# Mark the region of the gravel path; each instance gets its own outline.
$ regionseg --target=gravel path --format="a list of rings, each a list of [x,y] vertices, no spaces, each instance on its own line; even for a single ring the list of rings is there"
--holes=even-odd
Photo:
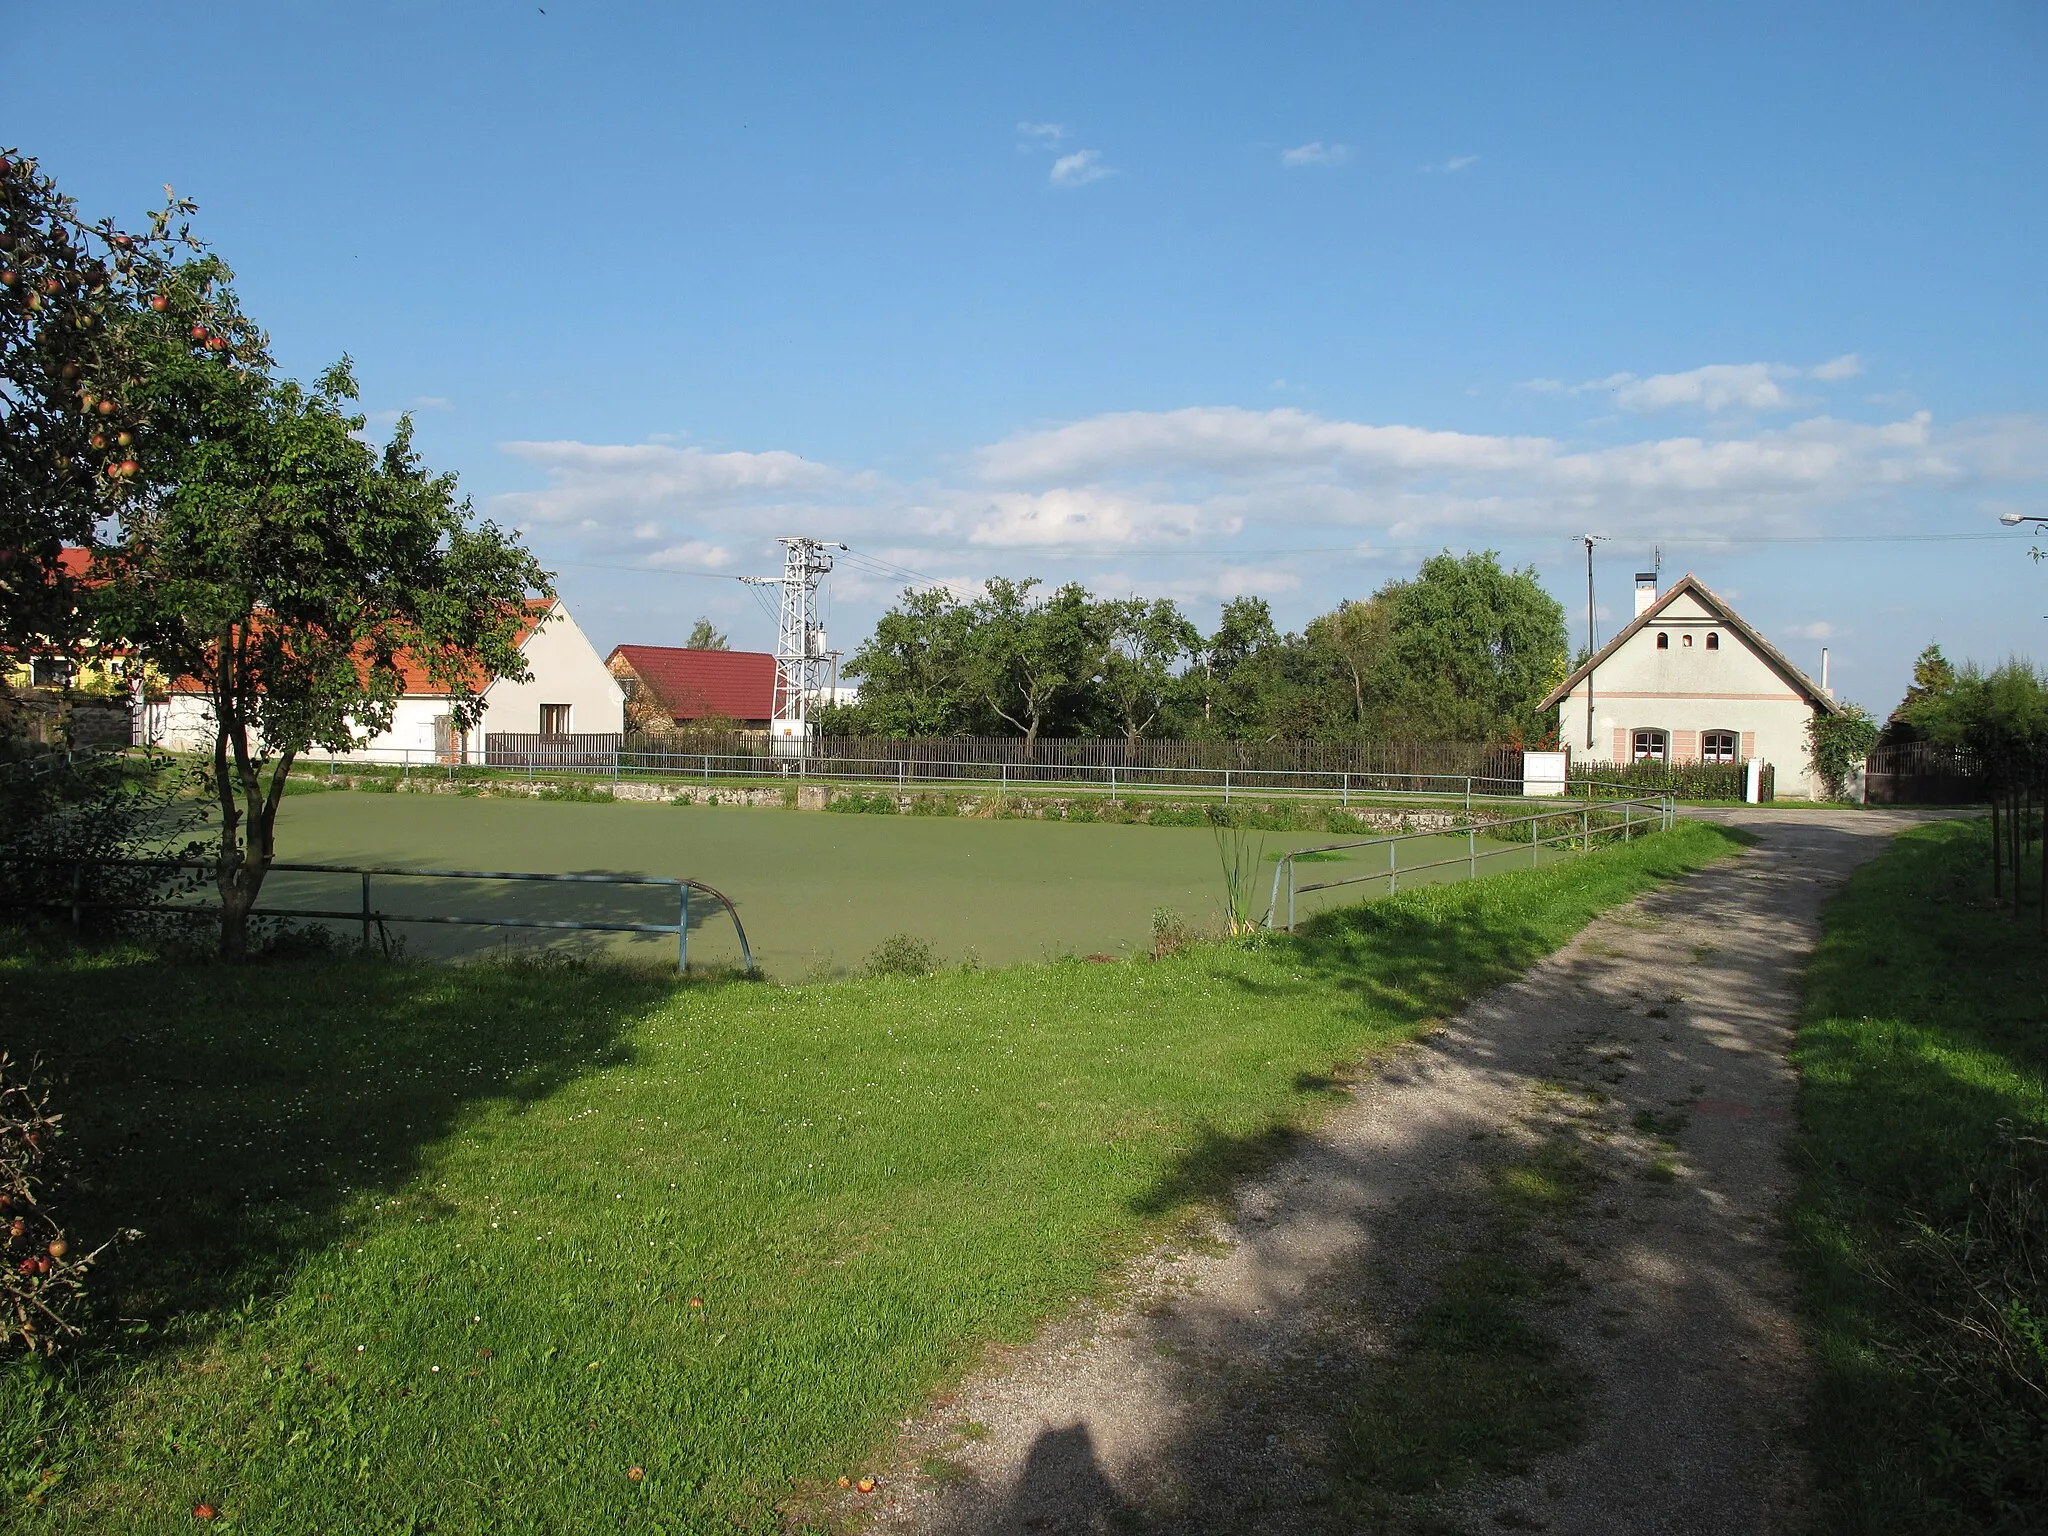
[[[899,1463],[864,1510],[866,1530],[932,1536],[1030,1532],[1391,1530],[1754,1533],[1791,1525],[1803,1485],[1793,1431],[1805,1382],[1778,1225],[1792,1177],[1783,1157],[1796,1084],[1786,1059],[1800,975],[1823,903],[1846,874],[1912,818],[1903,812],[1727,814],[1764,838],[1758,847],[1599,919],[1559,954],[1477,1002],[1440,1032],[1387,1058],[1301,1150],[1242,1194],[1212,1242],[1154,1255],[1134,1271],[1116,1310],[1088,1310],[999,1357],[904,1431]],[[1568,1279],[1540,1313],[1588,1407],[1584,1430],[1569,1448],[1443,1497],[1361,1503],[1343,1492],[1340,1424],[1450,1262],[1485,1239],[1500,1169],[1565,1136],[1600,1175],[1590,1195],[1533,1234],[1529,1262]]]

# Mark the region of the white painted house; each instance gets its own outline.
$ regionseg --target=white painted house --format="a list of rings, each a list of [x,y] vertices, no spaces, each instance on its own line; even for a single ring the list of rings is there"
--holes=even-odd
[[[498,732],[558,736],[621,733],[624,729],[624,692],[562,601],[533,602],[519,648],[532,676],[524,682],[497,679],[484,690],[482,722],[465,737],[453,732],[448,698],[422,670],[403,664],[407,691],[398,699],[391,727],[370,740],[359,754],[333,754],[340,760],[483,763],[486,736]],[[213,742],[213,714],[204,693],[173,688],[166,703],[148,706],[141,737],[177,751],[211,751]]]
[[[1561,705],[1559,735],[1578,759],[1624,763],[1636,760],[1746,762],[1756,758],[1775,766],[1776,794],[1783,799],[1812,797],[1807,723],[1814,715],[1838,713],[1836,702],[1708,588],[1689,573],[1659,595],[1654,574],[1638,575],[1634,620],[1545,699],[1544,706]]]

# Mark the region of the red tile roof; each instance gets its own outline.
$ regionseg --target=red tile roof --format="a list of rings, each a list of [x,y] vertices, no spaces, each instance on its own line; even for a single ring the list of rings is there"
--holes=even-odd
[[[715,714],[741,721],[768,721],[772,715],[776,659],[769,653],[620,644],[606,661],[617,675],[621,659],[651,692],[661,699],[673,719],[684,720]]]
[[[395,658],[402,680],[402,693],[407,696],[446,697],[448,692],[445,685],[435,679],[420,660],[402,649]],[[555,600],[528,598],[525,604],[525,613],[514,643],[522,649],[555,605]],[[204,694],[208,686],[197,678],[181,677],[171,683],[170,692],[182,694]],[[472,678],[473,684],[489,685],[480,675]]]

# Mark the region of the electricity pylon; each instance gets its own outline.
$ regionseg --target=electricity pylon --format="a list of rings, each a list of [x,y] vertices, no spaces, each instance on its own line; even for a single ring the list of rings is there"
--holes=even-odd
[[[829,665],[825,633],[817,617],[817,590],[820,579],[834,568],[830,550],[846,550],[844,544],[830,544],[807,537],[789,536],[777,540],[784,548],[784,568],[780,577],[741,577],[746,584],[781,587],[775,678],[770,733],[778,748],[806,754],[808,741],[808,706],[819,670]]]

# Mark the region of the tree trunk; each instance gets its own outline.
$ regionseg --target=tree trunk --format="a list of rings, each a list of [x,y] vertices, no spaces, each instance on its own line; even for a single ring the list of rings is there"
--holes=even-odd
[[[2017,852],[2017,823],[2019,796],[2016,788],[2008,792],[2005,807],[2003,848],[2013,887],[2010,897],[2015,916],[2019,910],[2021,896]]]
[[[2002,900],[2002,830],[1999,813],[1999,793],[1994,789],[1990,797],[1991,815],[1991,848],[1993,859],[1993,886],[1994,904]]]

